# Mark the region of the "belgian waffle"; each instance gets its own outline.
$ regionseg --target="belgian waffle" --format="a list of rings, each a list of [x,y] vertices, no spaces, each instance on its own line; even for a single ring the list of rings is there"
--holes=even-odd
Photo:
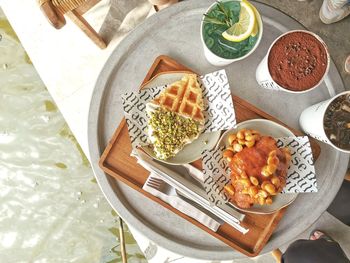
[[[170,111],[175,112],[185,117],[190,118],[200,123],[200,124],[204,124],[203,105],[202,91],[200,87],[195,74],[185,74],[182,79],[171,84],[165,89],[154,99],[150,103],[164,108]]]

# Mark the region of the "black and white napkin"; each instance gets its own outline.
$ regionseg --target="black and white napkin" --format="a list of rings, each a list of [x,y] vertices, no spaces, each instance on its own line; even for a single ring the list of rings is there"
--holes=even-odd
[[[317,184],[312,152],[312,151],[308,136],[302,136],[298,137],[285,137],[277,139],[277,145],[279,148],[288,147],[290,150],[292,158],[287,174],[286,185],[283,189],[282,193],[308,193],[317,192]],[[225,159],[224,159],[222,154],[225,148],[223,145],[221,148],[209,150],[205,150],[202,154],[202,159],[204,178],[204,185],[209,201],[215,204],[226,203],[229,199],[224,190],[224,186],[230,182],[230,170]]]

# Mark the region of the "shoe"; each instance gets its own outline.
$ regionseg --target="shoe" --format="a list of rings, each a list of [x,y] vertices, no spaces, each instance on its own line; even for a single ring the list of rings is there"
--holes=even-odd
[[[347,1],[337,1],[341,3],[339,4],[334,3],[334,1],[330,0],[324,0],[319,13],[320,18],[323,23],[328,24],[334,23],[339,21],[346,17],[350,14],[350,5],[346,5]]]

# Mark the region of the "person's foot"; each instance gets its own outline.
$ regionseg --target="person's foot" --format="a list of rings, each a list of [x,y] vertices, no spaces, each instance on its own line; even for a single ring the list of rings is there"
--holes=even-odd
[[[312,240],[316,240],[320,238],[321,236],[325,235],[323,232],[316,230],[313,232],[312,232],[309,239]]]
[[[309,239],[312,240],[317,240],[321,238],[322,238],[328,241],[332,242],[333,240],[332,238],[327,235],[323,232],[318,230],[314,230],[310,235]]]
[[[349,15],[350,13],[350,5],[346,5],[347,1],[345,0],[337,0],[339,1],[333,0],[324,0],[319,13],[320,18],[323,23],[328,24],[334,23],[339,21],[343,19]]]

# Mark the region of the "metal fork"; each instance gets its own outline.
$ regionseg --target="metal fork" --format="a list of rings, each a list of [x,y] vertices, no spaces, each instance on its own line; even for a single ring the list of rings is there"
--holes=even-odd
[[[175,188],[171,186],[161,179],[156,177],[150,176],[146,182],[147,186],[151,187],[164,194],[168,200],[169,202],[167,203],[175,202],[180,199],[183,200],[181,196],[177,192]],[[204,209],[208,211],[235,228],[239,231],[244,234],[248,232],[250,230],[243,227],[239,224],[239,220],[235,219],[231,216],[227,214],[227,216],[222,210],[215,206],[211,206],[209,205],[204,207]]]
[[[172,198],[172,197],[176,197],[182,199],[175,188],[168,184],[166,182],[159,178],[152,176],[151,175],[147,183],[148,185],[149,186],[163,193]]]
[[[245,228],[240,225],[240,220],[242,220],[245,215],[233,209],[229,212],[222,208],[211,204],[207,199],[207,196],[204,189],[201,187],[193,187],[196,185],[191,185],[183,176],[174,171],[163,164],[159,163],[140,149],[136,149],[133,154],[137,159],[139,164],[141,165],[152,173],[156,175],[168,184],[179,190],[180,190],[181,194],[193,201],[205,209],[232,226],[242,233],[245,234],[250,230]]]
[[[183,213],[191,217],[205,226],[216,232],[219,227],[223,222],[218,218],[213,215],[211,215],[208,211],[201,209],[197,206],[193,205],[189,202],[178,195],[176,189],[168,184],[162,180],[158,178],[153,175],[150,175],[143,189],[149,192]],[[153,189],[153,191],[149,191],[149,187]]]

